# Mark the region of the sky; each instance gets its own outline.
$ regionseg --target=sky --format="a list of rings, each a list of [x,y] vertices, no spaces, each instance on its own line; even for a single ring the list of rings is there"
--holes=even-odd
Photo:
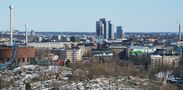
[[[14,24],[13,28],[19,30],[24,31],[24,23],[29,25],[28,29],[31,30],[40,31],[44,32],[44,31],[67,32],[96,32],[96,21],[100,18],[105,18],[112,21],[115,26],[123,26],[124,32],[178,32],[178,23],[181,23],[183,26],[183,0],[0,0],[0,30],[5,31],[9,29],[9,6],[11,3],[14,7],[13,12]]]

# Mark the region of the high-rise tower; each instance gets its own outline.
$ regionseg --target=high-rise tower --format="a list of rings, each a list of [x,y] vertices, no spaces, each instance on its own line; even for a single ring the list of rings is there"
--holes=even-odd
[[[108,39],[114,39],[114,26],[112,22],[113,21],[108,21],[107,24],[108,37]]]
[[[101,18],[100,20],[96,22],[96,34],[98,39],[106,39],[107,37],[106,23],[106,22],[105,18]]]
[[[117,31],[116,33],[117,39],[122,39],[122,35],[123,31],[122,26],[118,26],[115,28],[117,28],[116,32]]]

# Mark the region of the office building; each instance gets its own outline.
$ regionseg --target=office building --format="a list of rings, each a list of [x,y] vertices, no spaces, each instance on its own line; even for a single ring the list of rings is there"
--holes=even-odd
[[[96,31],[97,39],[107,39],[107,28],[106,25],[107,27],[106,22],[105,18],[101,18],[100,20],[96,22]]]
[[[122,39],[122,35],[123,31],[122,26],[117,26],[117,32],[116,33],[117,39]]]
[[[113,26],[112,21],[108,21],[107,24],[108,37],[107,39],[111,39],[109,40],[114,39],[114,24]]]

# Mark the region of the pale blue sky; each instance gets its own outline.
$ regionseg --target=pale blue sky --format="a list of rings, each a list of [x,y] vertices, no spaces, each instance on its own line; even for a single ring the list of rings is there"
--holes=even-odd
[[[112,20],[115,26],[120,25],[124,26],[124,30],[127,32],[173,32],[178,31],[178,26],[175,20],[177,20],[183,23],[183,0],[0,0],[0,30],[8,30],[9,22],[9,7],[8,9],[9,4],[13,4],[15,8],[14,9],[14,28],[16,29],[23,30],[25,23],[29,24],[29,28],[38,31],[57,31],[64,32],[62,31],[85,32],[95,32],[95,24],[98,19],[103,17],[109,19],[107,20]]]

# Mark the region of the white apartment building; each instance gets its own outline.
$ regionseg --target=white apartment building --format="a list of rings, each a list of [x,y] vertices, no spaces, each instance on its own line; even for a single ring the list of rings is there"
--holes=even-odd
[[[66,54],[67,58],[68,59],[72,62],[70,63],[75,63],[79,61],[81,61],[82,58],[81,49],[67,49],[66,53],[67,51],[67,56]]]

